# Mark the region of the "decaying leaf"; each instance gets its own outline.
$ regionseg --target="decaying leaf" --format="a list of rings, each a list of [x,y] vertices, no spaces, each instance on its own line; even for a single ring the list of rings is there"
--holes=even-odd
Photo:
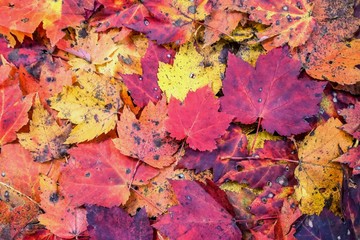
[[[66,144],[81,142],[93,139],[103,133],[107,133],[115,127],[117,116],[117,110],[121,107],[122,103],[120,99],[120,84],[114,81],[110,81],[99,74],[91,72],[82,71],[80,75],[78,75],[78,85],[65,87],[61,93],[51,99],[51,107],[59,112],[58,116],[59,118],[68,119],[73,123],[77,125],[71,132],[65,143]]]
[[[25,148],[32,152],[34,157],[34,160],[38,162],[44,162],[64,157],[69,146],[64,143],[69,134],[71,130],[71,126],[70,124],[62,126],[59,126],[53,118],[42,105],[38,96],[35,100],[35,105],[33,111],[32,119],[30,122],[30,133],[21,133],[17,134],[20,144]]]
[[[162,168],[169,165],[175,161],[174,155],[180,146],[172,139],[166,131],[165,124],[167,117],[167,112],[168,112],[165,99],[164,99],[155,105],[151,102],[145,107],[140,116],[139,121],[136,117],[129,109],[125,108],[117,125],[117,131],[120,138],[113,139],[113,141],[122,154],[138,159],[156,168]]]
[[[305,214],[319,214],[325,206],[335,213],[339,213],[340,205],[340,193],[342,185],[342,170],[338,163],[331,162],[338,157],[352,145],[352,138],[343,131],[339,129],[341,123],[338,119],[330,118],[325,124],[318,127],[306,137],[299,145],[298,155],[301,163],[295,170],[295,175],[298,180],[299,184],[296,188],[295,194],[300,204],[300,210]]]

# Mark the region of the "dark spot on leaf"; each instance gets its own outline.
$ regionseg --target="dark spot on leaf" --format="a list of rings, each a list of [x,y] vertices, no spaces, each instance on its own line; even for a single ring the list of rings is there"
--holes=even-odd
[[[160,156],[160,155],[157,154],[153,156],[154,161],[155,160],[159,160]]]
[[[128,168],[127,168],[125,173],[128,174],[132,173],[130,172],[132,171]]]
[[[91,176],[90,172],[87,172],[85,175],[85,177],[90,177]]]
[[[49,82],[55,82],[56,80],[56,78],[54,77],[46,77],[46,81]]]
[[[137,145],[140,145],[141,139],[140,137],[136,136],[135,135],[134,140]]]
[[[88,34],[85,28],[82,28],[78,33],[78,34],[80,38],[85,38],[89,35]]]
[[[132,128],[136,130],[137,131],[141,130],[141,128],[139,124],[137,123],[132,123]]]
[[[162,146],[162,142],[160,138],[157,138],[153,140],[154,145],[159,148]]]
[[[53,203],[57,203],[59,199],[59,195],[56,193],[52,193],[49,198],[49,201]]]

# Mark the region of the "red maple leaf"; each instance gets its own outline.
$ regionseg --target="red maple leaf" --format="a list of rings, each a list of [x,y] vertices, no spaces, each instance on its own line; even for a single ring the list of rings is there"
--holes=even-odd
[[[126,202],[130,194],[128,184],[132,183],[133,174],[135,170],[137,161],[121,154],[115,147],[111,140],[107,140],[99,143],[78,144],[78,147],[69,150],[70,157],[67,165],[63,168],[60,180],[60,187],[65,196],[72,198],[71,204],[78,206],[84,204],[96,204],[107,207],[123,204]],[[137,169],[133,184],[146,184],[146,181],[155,176],[159,172],[150,167],[141,165]]]
[[[237,121],[246,124],[254,123],[260,117],[261,124],[268,132],[272,133],[275,131],[282,135],[288,135],[301,133],[310,129],[309,125],[304,119],[316,114],[319,108],[318,104],[321,100],[322,94],[324,84],[311,80],[306,76],[301,79],[297,79],[300,72],[301,63],[289,57],[287,48],[278,48],[271,51],[266,55],[260,56],[258,60],[255,68],[246,62],[232,54],[229,53],[228,66],[223,84],[223,91],[224,95],[221,99],[222,110],[235,116]]]
[[[158,91],[160,88],[157,81],[158,81],[157,74],[160,61],[171,65],[174,54],[174,50],[168,50],[164,48],[157,45],[150,41],[149,46],[145,55],[142,59],[141,63],[143,70],[143,75],[141,76],[136,74],[128,75],[122,75],[123,80],[130,92],[135,104],[140,107],[144,107],[149,101],[156,103],[161,97],[161,92]]]
[[[214,181],[218,181],[225,173],[232,169],[236,169],[237,162],[229,160],[223,159],[221,157],[239,157],[248,155],[246,135],[242,133],[242,131],[240,127],[236,125],[231,125],[227,131],[221,138],[217,140],[217,148],[212,151],[200,151],[191,149],[187,149],[184,156],[182,157],[177,166],[178,168],[195,169],[197,174],[211,168],[213,169],[213,177]]]
[[[133,218],[124,210],[118,207],[107,208],[99,206],[93,205],[86,207],[87,211],[87,220],[89,224],[89,231],[91,239],[119,239],[136,240],[140,239],[145,240],[153,240],[153,231],[146,213],[145,209],[141,209]]]
[[[161,217],[159,221],[152,225],[154,227],[172,239],[182,239],[186,240],[199,239],[241,239],[242,235],[241,232],[232,219],[233,218],[211,195],[198,184],[193,181],[189,181],[185,180],[181,181],[173,181],[172,179],[171,183],[180,204],[169,209],[169,213]]]
[[[178,140],[186,138],[186,141],[191,148],[201,150],[199,151],[212,150],[216,148],[216,144],[215,139],[218,138],[225,133],[226,129],[233,118],[231,115],[218,111],[219,107],[219,100],[215,98],[211,89],[208,86],[201,88],[194,92],[189,92],[183,103],[176,99],[172,98],[168,106],[169,110],[168,114],[169,118],[166,122],[166,128],[172,134],[170,135]]]

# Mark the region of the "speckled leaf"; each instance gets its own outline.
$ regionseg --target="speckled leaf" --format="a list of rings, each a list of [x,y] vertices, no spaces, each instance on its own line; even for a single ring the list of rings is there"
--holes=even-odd
[[[225,133],[233,117],[231,115],[218,111],[219,107],[219,100],[215,98],[213,93],[210,88],[206,86],[194,92],[190,92],[183,103],[176,99],[172,98],[168,106],[169,110],[169,118],[166,122],[166,128],[172,134],[170,135],[178,140],[186,138],[186,141],[192,149],[203,151],[208,150],[214,150],[216,147],[215,139],[218,138]]]
[[[62,126],[59,126],[54,119],[41,104],[38,95],[35,100],[35,104],[33,110],[32,119],[30,122],[30,133],[21,133],[17,134],[20,144],[25,148],[32,152],[34,157],[34,160],[38,162],[43,162],[64,157],[66,154],[66,150],[70,147],[64,143],[67,137],[71,130],[71,126],[70,124]]]
[[[151,225],[172,239],[186,239],[190,240],[201,239],[219,239],[223,238],[231,240],[241,239],[242,235],[240,230],[233,221],[232,216],[207,192],[196,182],[184,180],[182,181],[170,181],[178,199],[179,205],[169,208],[169,214],[162,216],[155,224]]]
[[[243,4],[250,16],[249,15],[250,20],[256,21],[271,26],[264,31],[257,33],[258,38],[261,40],[265,40],[270,38],[270,44],[266,45],[266,49],[270,49],[281,46],[287,43],[292,48],[302,45],[306,42],[315,25],[315,21],[311,14],[314,5],[305,0],[287,0],[283,1],[273,0],[263,0],[259,1],[255,0],[245,0]]]
[[[130,194],[128,184],[130,184],[135,168],[137,162],[133,159],[121,154],[115,147],[111,140],[107,140],[99,143],[78,144],[78,146],[69,150],[70,157],[66,166],[64,166],[60,180],[60,189],[65,195],[70,197],[73,205],[78,206],[85,204],[96,204],[101,206],[110,207],[117,205],[124,204],[127,200]],[[133,184],[138,185],[146,184],[149,179],[157,175],[157,171],[149,166],[140,165],[137,169]]]
[[[165,128],[165,122],[167,118],[167,111],[166,100],[164,99],[155,105],[151,102],[145,107],[140,116],[139,121],[136,117],[129,109],[125,108],[117,125],[117,130],[119,138],[113,139],[113,141],[122,154],[138,159],[156,168],[162,168],[169,165],[175,161],[174,155],[180,146],[170,137]]]
[[[102,75],[84,71],[80,71],[77,76],[79,85],[64,87],[62,92],[56,96],[51,98],[51,107],[59,112],[58,116],[59,118],[68,119],[73,123],[77,125],[71,132],[65,143],[65,144],[80,142],[93,139],[103,133],[107,133],[115,127],[117,116],[117,110],[121,107],[122,103],[120,99],[120,84],[114,81],[110,81]]]
[[[311,129],[305,118],[317,113],[319,108],[318,104],[320,103],[323,89],[322,88],[325,84],[313,81],[306,77],[298,79],[301,66],[299,62],[289,57],[288,53],[286,48],[277,48],[267,54],[259,57],[255,69],[247,63],[231,54],[229,54],[228,65],[223,85],[223,89],[224,97],[221,98],[221,105],[223,111],[236,116],[236,121],[246,124],[254,123],[260,117],[261,124],[268,132],[273,133],[275,131],[282,135],[288,135],[301,133]]]
[[[342,173],[341,166],[337,163],[331,161],[338,157],[342,152],[346,152],[348,148],[352,145],[352,138],[343,131],[339,129],[341,123],[338,119],[330,118],[326,123],[316,128],[313,132],[306,136],[304,140],[298,145],[298,155],[301,164],[295,169],[295,175],[299,183],[296,189],[295,194],[300,204],[300,210],[305,214],[319,214],[326,204],[335,213],[340,212],[340,192],[342,184]]]
[[[149,219],[147,217],[145,209],[141,209],[134,217],[129,216],[129,214],[121,208],[117,207],[107,208],[99,206],[93,205],[86,207],[87,211],[87,220],[89,224],[88,228],[90,233],[90,237],[94,239],[104,239],[121,240],[125,239],[130,240],[153,240],[153,230],[150,225]]]

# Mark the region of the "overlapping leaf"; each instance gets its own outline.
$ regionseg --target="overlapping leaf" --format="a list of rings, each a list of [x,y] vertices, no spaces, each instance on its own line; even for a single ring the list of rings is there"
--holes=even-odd
[[[60,181],[61,191],[67,196],[71,198],[71,203],[75,206],[79,206],[83,204],[96,204],[101,206],[110,207],[126,203],[130,194],[129,186],[128,185],[132,183],[138,185],[146,184],[149,179],[157,175],[158,172],[151,167],[142,165],[136,169],[137,162],[133,159],[121,154],[115,147],[111,140],[107,140],[99,143],[95,143],[79,144],[78,147],[69,150],[70,157],[67,164],[63,169]],[[135,169],[136,173],[134,178]]]
[[[194,92],[190,92],[183,103],[176,99],[172,98],[169,104],[169,118],[166,122],[166,128],[172,134],[170,135],[178,140],[186,138],[186,141],[192,149],[198,149],[201,151],[216,149],[216,144],[215,139],[224,134],[233,116],[218,111],[219,107],[219,101],[214,97],[213,93],[209,87],[203,87]]]
[[[173,187],[179,202],[179,205],[170,208],[168,214],[161,217],[160,220],[152,225],[157,229],[173,239],[202,239],[209,238],[218,239],[222,238],[231,239],[239,239],[242,235],[239,229],[232,220],[232,216],[206,191],[198,184],[192,181],[182,180],[184,181],[170,181]]]
[[[117,130],[119,138],[113,140],[113,141],[122,154],[138,159],[154,167],[161,168],[168,166],[175,161],[174,155],[179,147],[177,143],[173,139],[169,137],[165,127],[165,122],[167,118],[167,112],[168,112],[165,99],[154,105],[151,101],[143,110],[138,121],[136,117],[129,109],[125,108],[117,125]]]
[[[77,125],[71,132],[65,143],[67,144],[71,143],[80,142],[93,139],[103,133],[107,133],[115,127],[117,116],[117,110],[121,107],[122,103],[120,99],[120,84],[114,81],[110,81],[97,73],[83,71],[78,77],[78,86],[71,86],[65,87],[61,93],[51,99],[51,107],[59,112],[58,116],[59,118],[68,119],[73,123]]]
[[[311,129],[305,119],[317,113],[320,103],[323,84],[313,81],[306,77],[298,79],[301,63],[291,58],[287,52],[286,48],[279,48],[273,50],[266,55],[259,56],[255,69],[247,63],[231,54],[229,56],[223,90],[224,95],[221,99],[221,104],[223,111],[236,116],[236,121],[248,124],[253,123],[260,117],[261,124],[268,132],[272,133],[275,131],[282,135],[298,134]]]

